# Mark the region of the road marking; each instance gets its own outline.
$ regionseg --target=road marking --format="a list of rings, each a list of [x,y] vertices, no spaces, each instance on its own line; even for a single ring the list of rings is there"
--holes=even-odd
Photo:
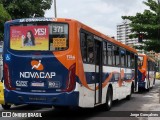
[[[142,97],[148,97],[150,98],[154,97],[150,95],[146,95]]]

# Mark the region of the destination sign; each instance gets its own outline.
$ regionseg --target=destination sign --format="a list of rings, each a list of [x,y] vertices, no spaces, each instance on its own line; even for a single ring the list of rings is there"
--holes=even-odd
[[[56,19],[54,18],[27,18],[25,19],[20,19],[19,23],[20,22],[36,22],[49,21],[56,21]]]

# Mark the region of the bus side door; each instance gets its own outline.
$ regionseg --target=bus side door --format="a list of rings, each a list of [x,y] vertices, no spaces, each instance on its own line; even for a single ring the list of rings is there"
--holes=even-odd
[[[96,77],[95,84],[95,104],[101,103],[102,101],[102,42],[98,40],[95,40],[95,79]]]
[[[126,64],[125,58],[126,56],[126,51],[124,49],[120,49],[120,60],[121,64],[120,71],[120,76],[119,87],[121,88],[119,88],[121,92],[121,96],[120,99],[124,98],[126,96],[127,84],[125,81],[125,75],[127,71],[126,66],[125,68]]]

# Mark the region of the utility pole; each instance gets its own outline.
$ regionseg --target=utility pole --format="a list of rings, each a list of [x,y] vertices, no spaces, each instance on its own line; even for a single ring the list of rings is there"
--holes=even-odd
[[[54,10],[55,18],[57,18],[57,13],[56,4],[56,0],[54,0]]]
[[[160,14],[160,0],[158,0],[158,25],[160,25],[160,16],[159,18]],[[158,41],[160,38],[160,28],[158,28]]]

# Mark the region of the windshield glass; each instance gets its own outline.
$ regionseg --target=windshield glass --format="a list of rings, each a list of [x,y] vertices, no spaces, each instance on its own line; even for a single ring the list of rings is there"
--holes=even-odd
[[[60,23],[42,24],[36,24],[29,23],[27,24],[14,25],[10,27],[10,48],[13,50],[43,50],[47,51],[48,50],[53,51],[62,50],[66,50],[68,47],[68,26],[69,25]]]
[[[143,57],[142,56],[138,56],[138,66],[142,66],[143,64]]]

